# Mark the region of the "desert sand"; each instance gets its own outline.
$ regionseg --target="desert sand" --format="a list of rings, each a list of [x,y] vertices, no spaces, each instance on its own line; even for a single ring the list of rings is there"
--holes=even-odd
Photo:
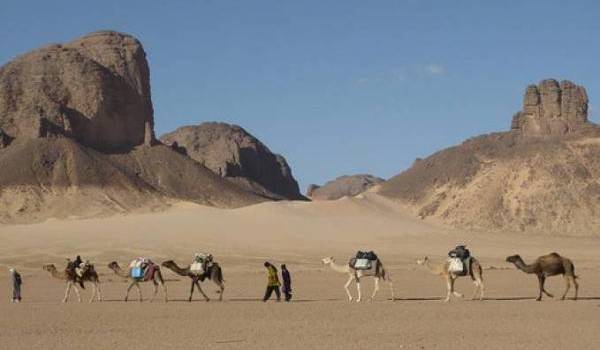
[[[432,220],[422,221],[397,204],[373,193],[357,197],[325,202],[268,202],[238,209],[217,209],[183,202],[164,212],[126,215],[97,219],[50,220],[37,224],[0,226],[0,279],[5,282],[0,290],[0,349],[171,349],[190,348],[215,349],[444,349],[458,347],[469,349],[593,349],[599,345],[600,297],[598,238],[502,233],[468,232],[439,225]],[[226,285],[223,302],[203,302],[197,293],[192,303],[187,303],[190,281],[165,270],[170,302],[165,304],[160,293],[154,303],[133,301],[126,303],[122,301],[127,283],[106,268],[109,261],[116,260],[123,265],[135,256],[146,256],[158,262],[173,258],[180,264],[188,264],[196,251],[210,251],[223,267]],[[372,249],[377,252],[394,280],[396,300],[392,302],[385,283],[374,302],[348,303],[343,288],[347,277],[321,265],[320,258],[333,255],[342,264],[359,249]],[[546,299],[537,303],[537,278],[516,270],[503,259],[518,252],[527,262],[555,250],[573,260],[580,280],[580,301]],[[430,274],[415,263],[416,258],[426,255],[440,262],[448,250],[460,243],[466,243],[484,265],[485,301],[470,301],[473,284],[465,278],[458,279],[457,289],[466,296],[444,304],[445,286],[442,278]],[[52,263],[62,266],[67,258],[79,254],[95,263],[102,282],[103,302],[88,304],[91,287],[82,292],[83,303],[77,303],[74,293],[68,305],[60,303],[66,286],[41,270],[42,263]],[[276,264],[286,263],[292,274],[294,294],[293,303],[260,302],[267,281],[262,262],[267,259]],[[15,265],[24,277],[24,303],[17,305],[10,303],[6,269]],[[565,288],[561,276],[548,279],[547,289],[559,296]],[[216,287],[210,282],[203,282],[203,288],[214,301]],[[372,280],[363,282],[364,295],[371,294]],[[144,284],[143,290],[146,300],[152,295],[152,285]]]

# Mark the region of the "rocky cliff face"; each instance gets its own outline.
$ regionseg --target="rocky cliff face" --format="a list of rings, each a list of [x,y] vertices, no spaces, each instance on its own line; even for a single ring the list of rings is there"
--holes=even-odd
[[[50,45],[23,55],[0,68],[0,129],[12,139],[47,137],[57,135],[70,137],[87,146],[104,151],[122,151],[141,144],[153,142],[153,110],[150,94],[149,71],[143,48],[139,41],[131,36],[116,32],[105,31],[90,34],[67,44]]]
[[[160,140],[192,158],[205,166],[221,177],[226,178],[251,191],[263,196],[275,199],[303,199],[296,181],[292,176],[292,172],[284,157],[273,153],[260,141],[239,126],[213,122],[192,126],[185,126],[162,136]]]
[[[560,84],[554,79],[542,80],[538,85],[531,85],[527,87],[523,101],[523,109],[513,117],[512,129],[518,131],[525,136],[561,136],[577,132],[589,126],[588,117],[588,97],[584,88],[564,79]]]
[[[567,81],[558,84],[555,80],[544,80],[540,84],[528,87],[525,93],[523,110],[513,119],[511,131],[474,137],[458,145],[440,151],[424,159],[417,160],[410,168],[382,184],[379,193],[385,196],[397,199],[408,205],[419,216],[424,219],[432,218],[460,228],[579,235],[599,235],[600,220],[600,128],[587,120],[587,97],[584,88]]]
[[[183,200],[218,207],[233,208],[261,202],[265,199],[221,178],[197,162],[154,140],[153,127],[153,111],[150,93],[149,72],[144,51],[138,40],[126,34],[114,32],[100,32],[90,34],[67,44],[51,45],[31,52],[19,57],[0,68],[0,222],[25,223],[50,218],[83,217],[162,209],[174,202]],[[274,157],[276,163],[282,161]],[[153,147],[135,147],[142,145]]]
[[[384,181],[384,179],[367,174],[357,174],[359,175],[343,176],[339,177],[334,180],[327,182],[324,186],[310,185],[307,191],[307,196],[314,200],[333,200],[348,196],[355,196],[366,191],[372,187]]]

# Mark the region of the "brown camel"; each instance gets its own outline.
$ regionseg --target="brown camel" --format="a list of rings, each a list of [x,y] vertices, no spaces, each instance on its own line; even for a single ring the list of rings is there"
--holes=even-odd
[[[186,276],[192,279],[189,301],[191,302],[195,286],[203,296],[206,301],[210,300],[201,288],[199,281],[202,281],[207,278],[214,282],[219,288],[217,292],[219,295],[219,301],[222,301],[223,293],[225,288],[222,270],[219,264],[215,262],[209,265],[206,272],[202,276],[191,272],[190,266],[183,268],[179,267],[173,260],[169,260],[162,263],[162,266],[171,270],[175,273],[181,276]]]
[[[138,293],[139,301],[142,302],[142,293],[140,288],[139,283],[142,282],[152,281],[154,288],[154,292],[152,297],[150,301],[152,302],[158,292],[158,285],[160,285],[162,289],[164,294],[165,302],[168,302],[167,289],[161,272],[160,267],[152,262],[149,264],[154,264],[156,269],[152,277],[148,280],[132,278],[130,269],[127,273],[123,271],[116,261],[112,261],[108,266],[115,274],[119,276],[131,280],[126,292],[124,299],[126,303],[128,300],[129,293],[133,286],[137,287]]]
[[[70,295],[71,288],[74,288],[79,302],[81,302],[81,297],[78,289],[77,284],[87,281],[92,283],[94,289],[89,302],[93,302],[95,296],[97,296],[98,301],[102,301],[99,277],[92,264],[86,263],[82,271],[82,277],[76,276],[71,267],[72,263],[69,260],[67,266],[63,272],[58,272],[54,264],[45,264],[42,268],[50,273],[52,277],[66,282],[67,286],[64,298],[63,303],[67,302]]]
[[[450,299],[451,295],[461,298],[464,296],[454,290],[454,286],[455,280],[463,275],[448,271],[450,264],[447,259],[444,263],[432,265],[428,257],[427,256],[422,259],[417,259],[417,264],[424,266],[432,273],[441,276],[446,280],[447,290],[446,298],[443,300],[447,303]],[[483,300],[484,294],[484,287],[482,275],[482,268],[478,260],[473,257],[471,259],[471,267],[469,270],[469,275],[473,281],[475,288],[472,298],[474,300],[476,299]],[[479,293],[479,297],[477,297]]]
[[[570,288],[571,282],[575,285],[575,293],[574,300],[577,300],[579,284],[576,280],[578,278],[575,274],[575,270],[574,265],[570,259],[563,257],[556,253],[550,253],[550,254],[538,257],[532,264],[526,265],[519,255],[508,256],[505,261],[512,263],[520,270],[529,274],[534,274],[538,277],[539,285],[539,294],[536,300],[541,302],[543,293],[552,298],[553,298],[553,295],[547,292],[544,287],[545,279],[550,276],[563,275],[566,284],[566,288],[560,300],[564,300]]]

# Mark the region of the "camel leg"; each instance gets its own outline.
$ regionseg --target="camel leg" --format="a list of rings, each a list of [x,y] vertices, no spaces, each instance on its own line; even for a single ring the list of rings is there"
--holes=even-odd
[[[165,302],[166,304],[168,301],[168,296],[166,284],[161,279],[160,283],[162,290],[164,294]]]
[[[353,299],[351,294],[349,290],[349,287],[352,282],[354,278],[355,277],[351,276],[350,277],[344,286],[346,292],[348,297],[349,301],[352,301]]]
[[[65,293],[65,295],[62,301],[64,303],[66,303],[68,300],[70,293],[72,283],[69,280],[67,283],[67,287]]]
[[[483,298],[483,283],[481,279],[479,278],[473,279],[473,281],[475,286],[472,298],[472,300],[476,300],[477,299],[482,300]]]
[[[542,293],[545,293],[544,287],[545,277],[542,275],[538,275],[539,288],[539,292],[538,296],[537,301],[541,301],[542,299]]]
[[[561,298],[561,300],[565,300],[565,298],[567,294],[570,289],[570,280],[569,276],[565,275],[564,276],[565,283],[566,285],[565,290]]]
[[[544,293],[549,297],[554,298],[553,294],[551,294],[545,290],[545,281],[546,277],[544,276],[542,276],[542,286],[541,284],[542,292]]]
[[[453,295],[459,298],[463,298],[463,296],[462,294],[455,291],[454,289],[454,285],[457,278],[458,277],[455,277],[451,279],[451,290]]]
[[[371,297],[371,301],[373,301],[376,295],[379,290],[379,277],[375,277],[375,280],[373,292]]]
[[[97,293],[97,299],[99,302],[102,301],[101,290],[100,284],[101,283],[97,282],[94,284],[96,285]]]
[[[138,293],[139,302],[142,302],[143,300],[141,288],[139,284],[136,280],[135,285],[137,289]]]
[[[89,303],[92,303],[95,297],[97,292],[97,288],[96,283],[92,283],[93,291],[91,296],[89,300]]]
[[[476,289],[473,298],[473,300],[477,299],[475,295],[479,294],[479,298],[478,298],[480,301],[483,300],[484,296],[484,286],[483,282],[481,278],[474,280],[474,282],[476,286]]]
[[[154,279],[153,281],[154,291],[151,299],[150,302],[153,302],[158,292],[158,284]]]
[[[128,298],[130,291],[134,285],[135,283],[135,281],[132,281],[126,290],[126,294],[124,300],[126,303],[128,300]]]
[[[191,286],[190,295],[188,301],[191,302],[192,300],[195,284],[195,279],[192,279]]]
[[[475,287],[474,290],[471,300],[475,300],[478,294],[479,290],[479,282],[476,280],[473,281]]]
[[[393,283],[389,275],[388,274],[387,278],[386,278],[389,285],[390,291],[391,293],[391,297],[392,301],[395,301],[394,290]]]
[[[219,288],[219,292],[218,290],[219,296],[219,301],[222,301],[224,290],[225,289],[224,284],[223,282],[217,283],[219,282],[215,282]]]
[[[206,302],[210,301],[209,297],[206,295],[202,289],[198,280],[196,280],[196,286],[199,291],[203,296]]]
[[[72,285],[74,289],[79,303],[81,302],[81,297],[78,287],[73,283]]]
[[[447,302],[451,299],[450,298],[452,291],[452,286],[451,277],[449,276],[446,277],[447,292],[446,297],[444,300],[446,302]]]

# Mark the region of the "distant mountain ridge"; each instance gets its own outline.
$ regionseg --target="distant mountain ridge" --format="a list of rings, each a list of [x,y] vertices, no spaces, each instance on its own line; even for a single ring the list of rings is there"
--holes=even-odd
[[[369,174],[368,174],[359,174],[355,175],[344,175],[328,182],[322,186],[311,184],[307,190],[307,196],[314,200],[333,200],[348,196],[356,196],[368,190],[372,187],[386,180]]]

